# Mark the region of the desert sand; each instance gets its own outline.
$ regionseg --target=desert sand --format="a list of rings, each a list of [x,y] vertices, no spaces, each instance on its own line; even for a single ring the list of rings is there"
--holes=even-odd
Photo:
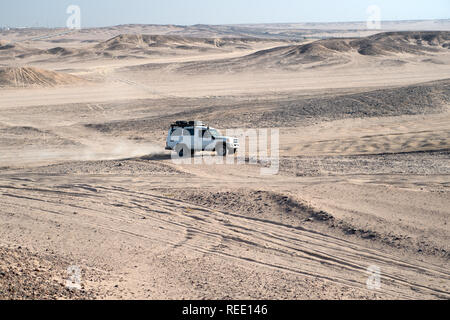
[[[0,299],[433,299],[450,299],[449,251],[450,247],[450,36],[448,21],[388,23],[385,30],[360,30],[353,24],[314,24],[215,26],[176,26],[130,25],[76,31],[39,29],[11,29],[0,34]],[[278,129],[280,136],[279,172],[274,175],[260,175],[264,162],[252,163],[245,150],[237,154],[247,159],[241,164],[174,163],[164,145],[170,122],[184,120],[201,120],[220,130],[260,128]],[[66,288],[67,268],[74,265],[81,269],[81,289]],[[367,287],[369,266],[380,269],[380,288]]]

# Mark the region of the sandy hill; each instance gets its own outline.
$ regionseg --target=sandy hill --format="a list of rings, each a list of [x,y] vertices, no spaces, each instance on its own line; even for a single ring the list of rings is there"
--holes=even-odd
[[[72,55],[78,53],[78,51],[74,49],[70,49],[62,47],[56,47],[46,50],[46,53],[52,54],[63,55],[61,56]]]
[[[13,43],[7,42],[3,41],[5,42],[0,42],[0,57],[17,58],[25,58],[31,56],[39,55],[43,53],[45,53],[45,51],[37,48],[31,47],[29,44],[25,45],[21,43]]]
[[[1,40],[0,41],[0,51],[14,49],[18,47],[18,46],[14,44],[7,41]]]
[[[342,56],[343,53],[356,52],[361,55],[377,56],[398,53],[420,54],[430,52],[436,52],[440,50],[449,48],[450,42],[450,32],[394,32],[392,33],[383,33],[363,38],[330,39],[320,40],[310,43],[302,45],[289,46],[284,48],[276,48],[272,50],[261,51],[249,56],[251,58],[258,58],[262,56],[265,58],[269,56],[273,58],[277,56],[285,63],[294,63],[325,60],[330,57]]]
[[[0,69],[0,86],[5,87],[16,87],[39,86],[52,86],[66,84],[74,84],[82,81],[82,79],[73,75],[45,70],[32,67],[5,67]]]
[[[351,41],[349,44],[361,54],[366,55],[376,55],[394,53],[406,53],[419,54],[425,52],[435,52],[441,49],[448,49],[450,45],[450,32],[444,31],[430,31],[428,32],[393,32],[377,34],[366,38]]]
[[[103,42],[97,45],[96,48],[107,50],[119,50],[139,48],[159,47],[163,47],[181,45],[191,45],[195,44],[197,45],[202,42],[197,39],[190,39],[182,37],[176,36],[163,36],[153,35],[131,34],[122,34],[117,36]]]
[[[13,57],[21,59],[36,56],[48,55],[60,57],[71,56],[83,56],[90,55],[94,56],[95,52],[91,49],[75,48],[65,48],[60,46],[48,49],[41,49],[34,46],[35,44],[31,42],[27,43],[10,43],[6,41],[0,41],[0,56],[4,56]]]
[[[40,49],[31,45],[13,44],[9,44],[4,41],[0,42],[0,56],[14,57],[20,59],[28,58],[45,59],[52,59],[48,61],[71,61],[81,59],[116,58],[124,59],[129,58],[144,58],[155,55],[162,56],[171,56],[181,54],[187,54],[205,52],[229,52],[233,50],[249,50],[253,48],[255,44],[262,43],[269,43],[274,45],[284,43],[284,40],[274,42],[273,40],[253,38],[200,38],[171,35],[126,34],[125,34],[121,34],[107,40],[90,45],[77,46],[73,44],[68,48],[62,44],[55,47]],[[58,39],[56,43],[65,42]]]
[[[444,52],[450,52],[450,32],[444,31],[431,31],[429,32],[388,32],[362,38],[340,38],[319,40],[306,44],[282,46],[257,52],[243,57],[211,61],[207,63],[196,62],[179,65],[176,70],[187,73],[231,71],[237,71],[266,68],[296,70],[300,68],[321,65],[333,65],[346,63],[352,61],[356,56],[365,57],[384,58],[395,55],[403,54],[410,55],[423,55]],[[152,69],[157,67],[151,64],[140,68]]]
[[[263,39],[253,38],[207,38],[189,37],[170,35],[157,35],[135,34],[122,34],[100,43],[95,48],[107,50],[119,50],[141,48],[141,49],[159,47],[164,47],[184,49],[194,48],[227,47],[245,46],[250,43],[268,41]]]

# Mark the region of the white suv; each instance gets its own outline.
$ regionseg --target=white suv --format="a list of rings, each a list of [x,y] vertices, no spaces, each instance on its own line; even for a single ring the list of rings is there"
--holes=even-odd
[[[239,147],[239,143],[238,138],[222,136],[218,130],[205,125],[199,121],[176,121],[169,129],[166,141],[166,150],[173,150],[177,153],[179,157],[193,156],[196,151],[215,151],[220,156],[225,156],[228,154],[234,154]]]

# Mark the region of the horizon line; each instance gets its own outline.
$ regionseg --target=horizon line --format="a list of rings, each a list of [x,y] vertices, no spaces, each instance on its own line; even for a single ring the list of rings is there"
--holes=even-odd
[[[282,25],[305,24],[334,24],[357,23],[366,23],[366,21],[364,20],[355,21],[332,21],[324,22],[326,21],[314,22],[311,21],[307,22],[268,22],[246,23],[235,23],[227,24],[229,23],[219,24],[204,23],[188,24],[180,24],[168,23],[164,24],[146,23],[124,23],[113,25],[97,26],[93,26],[82,28],[83,29],[106,28],[125,26],[129,25],[142,26],[175,26],[182,27],[205,26],[234,26],[257,25]],[[0,28],[19,29],[67,29],[67,26],[56,26],[52,27],[44,26],[17,26],[5,25],[0,27]],[[410,22],[433,21],[450,21],[450,18],[437,18],[433,19],[410,19],[388,20],[381,20],[380,23],[393,22]]]

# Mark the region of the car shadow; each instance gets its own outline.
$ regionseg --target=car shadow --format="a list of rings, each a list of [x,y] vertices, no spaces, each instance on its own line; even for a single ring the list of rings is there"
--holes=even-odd
[[[162,154],[163,153],[159,154],[151,154],[140,157],[137,159],[146,160],[155,161],[164,160],[168,160],[172,158],[171,153],[166,153]]]

